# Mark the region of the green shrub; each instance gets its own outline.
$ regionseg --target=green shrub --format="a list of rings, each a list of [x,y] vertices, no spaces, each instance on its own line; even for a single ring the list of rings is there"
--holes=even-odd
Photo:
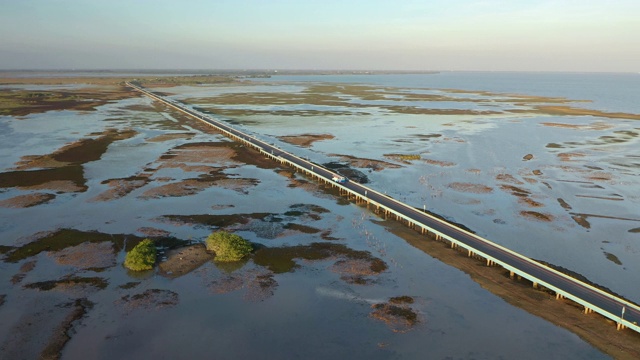
[[[207,250],[214,251],[216,255],[215,260],[217,261],[228,262],[237,261],[241,259],[252,251],[252,245],[245,239],[237,235],[223,231],[219,231],[211,234],[205,241]]]
[[[148,239],[144,239],[129,252],[126,256],[124,263],[125,267],[131,270],[135,271],[139,271],[148,270],[152,269],[154,264],[156,260],[156,248],[152,240]]]

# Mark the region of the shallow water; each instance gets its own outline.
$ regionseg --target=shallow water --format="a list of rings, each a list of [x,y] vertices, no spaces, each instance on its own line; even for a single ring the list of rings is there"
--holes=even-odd
[[[422,159],[448,162],[453,167],[415,161],[401,169],[389,169],[369,174],[372,187],[404,200],[417,207],[424,207],[466,225],[481,235],[528,256],[568,268],[634,301],[640,301],[640,290],[635,284],[635,275],[640,271],[638,235],[629,231],[640,226],[640,200],[636,190],[639,186],[640,163],[633,156],[639,147],[640,123],[636,120],[601,118],[593,116],[559,116],[524,114],[474,116],[466,115],[357,114],[353,107],[354,115],[302,119],[308,127],[298,130],[299,118],[283,116],[257,116],[235,117],[236,121],[247,120],[256,132],[276,136],[310,133],[329,133],[336,138],[314,143],[311,149],[303,149],[302,153],[325,161],[327,154],[347,154],[357,157],[379,159],[390,153],[421,154]],[[373,93],[381,86],[402,88],[411,93],[410,87],[471,90],[512,94],[565,97],[569,101],[589,100],[591,102],[571,102],[569,106],[618,112],[640,113],[636,94],[640,93],[640,77],[636,74],[439,73],[428,75],[277,76],[259,81],[282,81],[286,84],[345,83],[372,84]],[[494,190],[488,195],[453,191],[447,186],[455,182],[481,184]],[[518,186],[531,193],[529,198],[539,204],[534,207],[522,202],[500,186]],[[536,211],[554,218],[552,222],[542,222],[521,216],[521,211]],[[590,227],[586,228],[572,219],[576,215],[589,214]],[[434,133],[444,136],[424,141],[414,136]],[[622,264],[611,262],[606,253],[614,254]],[[500,181],[499,175],[511,175],[514,181]],[[572,209],[562,208],[558,198],[568,203]],[[509,104],[495,104],[499,108],[512,108]],[[522,159],[529,154],[533,155],[532,161]],[[549,126],[549,122],[567,126]],[[430,103],[417,103],[430,108]]]
[[[346,282],[333,269],[336,258],[319,261],[295,260],[300,268],[272,276],[278,285],[256,300],[248,284],[224,294],[212,290],[212,283],[230,276],[211,262],[186,276],[170,280],[155,273],[133,275],[121,267],[125,252],[116,253],[117,265],[100,271],[58,265],[52,252],[45,251],[17,263],[1,262],[0,294],[8,295],[0,309],[0,338],[7,339],[10,333],[29,334],[20,325],[33,310],[25,305],[55,295],[63,299],[85,297],[95,305],[73,328],[73,336],[62,352],[63,358],[209,357],[213,353],[222,358],[273,357],[325,358],[330,357],[371,358],[555,358],[559,359],[608,358],[575,335],[511,305],[480,287],[464,273],[420,252],[376,222],[373,213],[321,191],[289,186],[291,181],[268,168],[242,164],[224,168],[224,173],[260,181],[241,192],[214,185],[187,197],[140,198],[145,191],[167,183],[159,178],[179,180],[196,176],[175,168],[153,171],[163,164],[162,155],[183,143],[226,140],[219,135],[205,134],[164,114],[126,109],[127,105],[150,105],[149,99],[139,98],[113,102],[91,113],[51,112],[21,118],[1,117],[0,169],[8,172],[23,155],[47,155],[66,144],[107,128],[135,129],[137,136],[113,142],[99,160],[83,164],[88,191],[58,194],[48,203],[24,209],[0,208],[1,245],[22,246],[37,232],[66,228],[143,236],[140,228],[153,227],[185,240],[202,241],[214,228],[210,226],[162,221],[162,215],[221,215],[269,213],[288,222],[329,231],[333,241],[382,259],[390,267],[365,286]],[[335,161],[337,153],[388,161],[387,153],[419,153],[424,158],[454,162],[454,166],[445,167],[416,161],[401,168],[367,173],[371,186],[420,207],[424,201],[431,210],[461,222],[485,236],[533,256],[577,271],[636,300],[640,295],[625,283],[637,272],[637,251],[626,228],[617,229],[627,221],[589,218],[591,229],[579,227],[555,199],[561,196],[578,212],[601,210],[603,201],[609,215],[632,217],[637,204],[634,178],[611,166],[617,182],[604,181],[605,193],[617,192],[625,201],[604,201],[574,195],[598,195],[602,191],[558,180],[582,179],[583,174],[560,171],[555,150],[544,147],[548,142],[578,141],[633,128],[634,122],[614,121],[613,129],[581,131],[539,125],[549,118],[445,116],[379,113],[372,115],[313,117],[258,116],[234,119],[253,123],[242,125],[269,140],[318,162]],[[534,222],[512,215],[521,209],[513,196],[499,189],[495,174],[508,173],[519,179],[521,169],[541,169],[545,176],[538,183],[517,185],[537,195],[532,198],[545,204],[544,211],[557,216],[551,224]],[[371,305],[402,295],[413,296],[420,323],[410,331],[398,334],[371,316]],[[265,228],[280,229],[265,220],[245,225],[237,224],[231,228],[254,243],[270,247],[304,245],[324,241],[320,233],[282,232],[277,236],[266,236]],[[67,275],[101,277],[110,283],[104,291],[62,290],[41,291],[23,287],[28,283],[60,279]],[[103,181],[134,176],[150,171],[150,182],[122,197],[106,201],[93,200],[109,187]],[[122,297],[137,295],[152,288],[177,293],[178,304],[132,309],[123,304]],[[307,150],[279,141],[276,136],[329,132],[337,137],[315,143]],[[616,143],[610,152],[593,151],[579,161],[593,163],[611,162],[636,142]],[[446,188],[453,181],[485,184],[494,188],[491,194],[459,193]],[[331,211],[312,217],[284,215],[298,204],[313,204]],[[251,261],[231,274],[248,280],[268,270]],[[193,138],[148,143],[153,136],[186,131],[197,133]],[[6,188],[0,191],[0,201],[35,191]],[[27,261],[35,261],[35,267],[15,284],[10,281]],[[217,88],[194,87],[194,92],[206,95],[220,93]],[[536,234],[549,227],[565,241]],[[608,261],[603,251],[617,255],[623,266]],[[226,159],[206,159],[218,167],[229,166]],[[443,134],[441,138],[418,138],[415,134]],[[609,244],[595,239],[604,234],[612,235]],[[175,97],[192,97],[187,86]],[[63,300],[48,300],[52,310]],[[40,344],[29,343],[35,357]],[[534,153],[534,159],[523,163],[525,154]],[[141,282],[133,288],[120,287],[130,282]],[[520,132],[537,135],[513,139]],[[470,167],[480,169],[479,174],[469,172]],[[301,84],[283,90],[300,89]]]

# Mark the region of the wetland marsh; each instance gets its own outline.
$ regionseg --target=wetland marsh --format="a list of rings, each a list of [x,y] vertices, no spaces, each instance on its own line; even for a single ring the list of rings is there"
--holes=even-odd
[[[550,295],[509,280],[498,269],[486,276],[485,268],[435,244],[427,244],[420,236],[338,196],[335,192],[219,135],[208,128],[123,87],[115,80],[70,87],[60,80],[4,85],[0,89],[0,212],[1,302],[0,351],[12,358],[44,356],[66,358],[206,357],[213,347],[221,358],[331,358],[512,358],[531,359],[634,358],[640,338],[634,334],[595,330],[597,325],[581,325],[579,309],[551,302]],[[487,74],[463,76],[453,74],[362,76],[297,76],[245,81],[206,77],[185,81],[152,79],[154,90],[197,107],[302,157],[365,177],[370,186],[420,209],[424,208],[467,227],[485,237],[528,256],[567,269],[634,301],[640,301],[635,275],[640,271],[639,162],[640,109],[634,104],[615,105],[616,91],[638,90],[638,80],[592,77],[592,84],[620,88],[596,98],[579,87],[558,89],[529,73],[531,83],[518,85],[520,74],[487,82]],[[233,264],[217,263],[200,245],[210,232],[222,228],[252,241],[255,250],[249,258]],[[161,253],[155,270],[134,274],[121,266],[126,252],[145,237],[153,239]],[[552,323],[554,317],[523,311],[524,303],[562,316],[561,327]],[[613,338],[625,340],[606,347]]]

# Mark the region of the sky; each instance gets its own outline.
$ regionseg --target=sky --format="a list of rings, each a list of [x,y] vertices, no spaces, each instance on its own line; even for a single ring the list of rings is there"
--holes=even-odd
[[[405,70],[634,72],[640,72],[640,0],[354,0],[18,0],[0,0],[0,69],[269,69],[340,70]]]

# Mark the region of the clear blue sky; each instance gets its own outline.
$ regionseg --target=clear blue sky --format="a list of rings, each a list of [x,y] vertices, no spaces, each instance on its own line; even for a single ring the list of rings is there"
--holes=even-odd
[[[316,69],[570,71],[640,71],[640,0],[441,0],[104,0],[0,0],[0,69],[112,69],[135,68],[208,69]]]

